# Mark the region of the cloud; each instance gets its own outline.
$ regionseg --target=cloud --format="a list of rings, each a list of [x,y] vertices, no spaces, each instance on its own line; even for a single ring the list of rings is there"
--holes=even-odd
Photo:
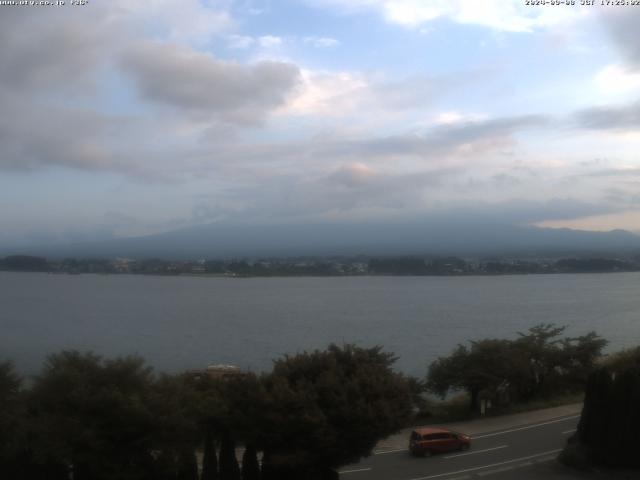
[[[499,221],[506,224],[510,223],[519,224],[533,224],[539,222],[553,220],[569,220],[619,211],[616,207],[601,202],[594,203],[572,198],[555,197],[547,200],[510,199],[501,202],[491,203],[482,201],[467,205],[460,209],[460,215],[473,216],[475,213],[486,221]]]
[[[472,121],[435,127],[422,134],[402,135],[376,139],[360,143],[360,147],[368,154],[373,155],[404,154],[412,154],[424,156],[436,156],[448,151],[455,151],[461,153],[479,153],[476,149],[468,148],[472,145],[479,147],[484,146],[491,148],[496,145],[502,145],[502,140],[509,137],[519,130],[546,126],[551,119],[541,115],[523,115],[525,116],[509,117],[480,121]]]
[[[135,54],[144,50],[152,63],[160,53],[149,45],[166,45],[165,52],[198,55],[192,44],[225,32],[231,23],[222,2],[215,2],[152,0],[144,5],[122,0],[94,4],[89,8],[4,8],[0,20],[0,41],[4,46],[0,51],[0,140],[0,168],[30,170],[43,167],[60,166],[77,169],[114,171],[140,178],[164,178],[172,162],[187,160],[192,153],[196,128],[179,112],[149,112],[148,106],[130,101],[129,85],[122,80],[122,70],[125,58],[131,62],[129,66],[136,72]],[[295,66],[272,64],[245,65],[212,61],[203,63],[210,73],[217,66],[223,79],[211,85],[222,88],[235,81],[239,84],[237,96],[249,89],[246,99],[224,102],[219,109],[209,114],[217,120],[253,123],[261,121],[267,113],[281,102],[280,96],[286,94],[287,74],[296,77]],[[192,76],[176,87],[202,89],[191,69]],[[180,97],[168,88],[169,101]],[[160,73],[172,73],[176,82],[178,73],[168,68]],[[165,43],[147,41],[144,37],[162,39]],[[205,102],[205,107],[214,110],[215,105]],[[283,90],[279,92],[279,82],[283,82]]]
[[[633,177],[640,176],[640,168],[615,168],[613,169],[606,169],[594,171],[584,175],[584,176],[595,177]]]
[[[489,179],[493,190],[505,193],[505,178],[495,178],[496,167],[482,162],[495,160],[496,152],[512,141],[511,136],[522,130],[546,125],[547,118],[534,116],[497,119],[451,126],[432,127],[420,135],[377,136],[349,139],[328,136],[284,144],[236,146],[229,149],[217,149],[216,163],[229,166],[235,158],[243,158],[243,163],[224,173],[231,186],[222,197],[231,216],[249,221],[262,218],[294,219],[299,218],[363,218],[424,215],[438,199],[450,203],[452,199],[473,198],[487,185],[458,186],[471,171]],[[215,219],[224,217],[218,203],[214,203]]]
[[[474,122],[482,121],[487,119],[487,116],[483,114],[467,113],[462,113],[455,111],[449,111],[447,112],[443,112],[435,116],[434,123],[442,125],[451,125],[459,123]]]
[[[283,44],[282,38],[275,36],[269,35],[265,35],[267,36],[262,36],[257,39],[259,45],[264,48],[271,48],[279,46]]]
[[[292,63],[265,61],[250,65],[244,65],[234,62],[219,60],[210,55],[172,44],[148,43],[132,49],[123,56],[122,66],[135,80],[140,97],[152,102],[173,107],[186,112],[196,113],[203,117],[217,118],[225,122],[244,125],[259,124],[269,112],[285,102],[287,96],[299,80],[299,68]]]
[[[599,88],[605,95],[610,94],[617,94],[640,89],[640,71],[636,71],[616,64],[611,64],[600,70],[595,76],[594,81]]]
[[[284,143],[218,146],[216,153],[218,162],[229,162],[236,158],[242,158],[246,165],[261,165],[282,166],[286,169],[300,169],[307,171],[346,162],[361,163],[366,160],[366,164],[373,162],[395,165],[391,162],[406,159],[413,165],[415,160],[423,167],[428,164],[445,165],[449,159],[465,164],[470,158],[478,161],[483,155],[496,153],[506,145],[511,145],[514,141],[513,136],[520,131],[544,127],[550,122],[546,116],[530,115],[528,116],[498,118],[489,120],[431,127],[417,133],[392,135],[370,134],[353,136],[328,134],[301,140]]]
[[[229,48],[234,49],[247,49],[254,45],[255,41],[254,37],[243,35],[239,35],[235,34],[227,37],[228,41]]]
[[[363,96],[367,95],[369,88],[369,82],[364,76],[345,72],[318,72],[303,70],[301,76],[301,82],[296,90],[296,94],[291,97],[287,105],[283,108],[283,112],[301,115],[315,114],[332,116],[346,114],[362,106]]]
[[[132,2],[128,0],[110,0],[105,8],[109,14],[119,21],[129,24],[132,28],[143,31],[146,36],[157,40],[174,42],[184,45],[206,45],[219,35],[227,32],[234,27],[235,23],[229,11],[230,2],[223,0],[202,1],[198,0],[147,0],[143,2]]]
[[[638,42],[638,26],[640,23],[640,10],[637,8],[619,8],[615,9],[610,9],[600,14],[599,18],[616,46],[629,67],[636,70],[640,68],[640,45]]]
[[[501,1],[489,0],[431,0],[427,1],[421,0],[306,0],[311,4],[317,6],[335,8],[347,13],[352,13],[364,10],[373,10],[379,12],[388,22],[412,28],[417,27],[444,16],[460,24],[474,24],[501,31],[516,32],[530,32],[536,29],[555,25],[573,20],[580,15],[575,9],[563,8],[532,8],[520,0],[505,0]]]
[[[33,12],[32,8],[8,8],[3,8],[0,17],[0,74],[0,86],[16,91],[26,91],[32,95],[38,95],[44,92],[67,91],[79,86],[86,88],[92,85],[96,68],[106,60],[113,49],[109,42],[118,45],[117,35],[120,30],[117,26],[107,30],[108,22],[98,17],[89,22],[86,17],[76,15],[62,16],[54,12],[51,16],[35,11],[33,15],[25,14],[26,9]],[[114,34],[117,39],[111,39],[109,33]]]
[[[626,106],[614,106],[596,107],[582,110],[574,114],[574,119],[578,126],[585,129],[604,130],[638,130],[640,127],[640,102]]]
[[[111,163],[107,146],[109,139],[109,119],[102,114],[48,104],[24,103],[5,94],[0,94],[0,104],[3,108],[3,114],[0,118],[0,166],[27,170],[42,165],[62,165],[77,168],[99,168]]]
[[[447,178],[458,173],[455,169],[448,168],[406,173],[385,172],[359,162],[341,163],[326,172],[311,172],[295,173],[291,171],[272,171],[268,177],[248,178],[246,182],[235,182],[236,187],[221,197],[217,195],[207,202],[200,200],[198,204],[198,217],[202,220],[203,215],[211,219],[233,218],[244,221],[278,221],[293,222],[337,218],[364,218],[376,216],[410,215],[425,208],[424,196],[431,189],[436,188]]]
[[[405,111],[420,110],[441,100],[459,88],[467,88],[488,74],[483,71],[472,71],[441,75],[414,75],[398,79],[390,80],[355,72],[341,71],[343,72],[302,70],[301,83],[283,110],[284,113],[291,113],[295,115],[319,115],[332,117],[347,116],[355,114],[363,117],[362,111],[396,115]]]
[[[308,36],[303,39],[303,42],[309,44],[313,45],[314,47],[323,48],[334,47],[339,45],[341,43],[337,39],[326,37]]]

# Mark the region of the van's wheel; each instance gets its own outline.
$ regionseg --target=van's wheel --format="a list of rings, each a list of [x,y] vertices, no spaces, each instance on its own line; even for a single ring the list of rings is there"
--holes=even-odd
[[[431,451],[427,449],[426,451],[425,449],[423,456],[426,457],[430,457],[432,456],[432,452]]]

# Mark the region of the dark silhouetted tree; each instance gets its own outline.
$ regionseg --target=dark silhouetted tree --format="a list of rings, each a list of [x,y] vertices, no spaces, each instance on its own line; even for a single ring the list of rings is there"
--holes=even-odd
[[[218,469],[218,463],[215,442],[214,437],[212,432],[206,431],[204,435],[203,460],[201,480],[219,480]]]
[[[242,463],[242,480],[260,480],[260,468],[259,463],[257,457],[257,451],[254,445],[251,444],[247,445],[243,454]]]
[[[178,458],[178,471],[177,480],[198,480],[198,470],[197,461],[194,450],[188,447],[180,451]]]
[[[134,357],[106,360],[92,354],[83,354],[73,351],[66,351],[48,358],[40,375],[36,377],[30,396],[30,423],[33,429],[34,447],[39,458],[50,458],[72,467],[75,480],[123,480],[144,478],[151,464],[155,419],[148,407],[152,381],[151,369],[145,365],[142,359]]]
[[[588,377],[607,342],[594,332],[575,338],[559,338],[566,328],[549,324],[542,324],[534,327],[514,340],[487,339],[470,342],[470,348],[460,344],[449,356],[439,358],[430,365],[427,377],[427,385],[429,390],[443,397],[452,391],[463,390],[469,394],[471,411],[478,411],[478,401],[482,393],[503,402],[526,401],[542,396],[581,391],[584,387]]]
[[[224,435],[222,439],[220,453],[220,480],[241,480],[240,469],[237,461],[235,448],[236,446],[235,441],[228,435]]]
[[[469,409],[476,412],[479,408],[479,399],[482,392],[493,394],[501,387],[508,383],[510,377],[515,374],[512,361],[514,354],[511,343],[505,340],[486,339],[472,342],[470,349],[460,344],[450,356],[439,358],[430,365],[427,377],[427,384],[430,391],[444,397],[447,393],[453,390],[465,390],[469,395]]]
[[[327,350],[288,356],[275,362],[273,372],[265,380],[268,398],[268,404],[265,413],[267,425],[262,443],[263,451],[263,479],[320,478],[329,471],[369,455],[376,443],[404,426],[412,413],[411,393],[405,378],[391,370],[395,358],[378,347],[367,349],[349,345],[341,347],[332,344]]]
[[[640,468],[640,458],[636,452],[640,436],[640,375],[640,348],[623,352],[607,362],[606,366],[592,373],[588,380],[583,409],[577,432],[578,445],[569,446],[585,453],[588,461],[594,464],[615,467]]]

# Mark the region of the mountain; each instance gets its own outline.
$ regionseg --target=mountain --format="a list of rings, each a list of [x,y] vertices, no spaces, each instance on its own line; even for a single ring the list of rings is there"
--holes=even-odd
[[[244,225],[225,223],[216,223],[182,229],[160,234],[103,241],[1,250],[0,254],[31,254],[52,257],[97,257],[170,258],[175,259],[198,258],[317,256],[342,255],[509,255],[542,255],[555,256],[585,254],[635,252],[640,251],[640,237],[624,230],[597,232],[566,229],[554,229],[498,224],[488,224],[350,223],[335,223],[296,225]]]

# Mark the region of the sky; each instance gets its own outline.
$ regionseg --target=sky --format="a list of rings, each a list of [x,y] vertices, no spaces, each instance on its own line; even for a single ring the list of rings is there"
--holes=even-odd
[[[29,245],[146,235],[214,222],[285,225],[311,223],[422,221],[447,218],[454,222],[492,222],[599,230],[640,230],[640,46],[636,26],[640,24],[640,6],[526,6],[523,0],[264,0],[91,0],[80,6],[68,0],[62,5],[12,5],[10,0],[0,4],[0,245]]]

